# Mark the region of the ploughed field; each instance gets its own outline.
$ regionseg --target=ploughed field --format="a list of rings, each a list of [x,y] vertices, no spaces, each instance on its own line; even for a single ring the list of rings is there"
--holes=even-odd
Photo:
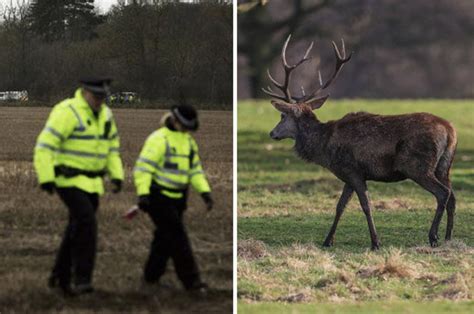
[[[474,101],[434,100],[330,100],[319,110],[314,111],[322,122],[340,118],[349,112],[363,111],[382,114],[397,114],[413,112],[429,112],[449,120],[457,128],[458,146],[451,176],[457,199],[457,207],[452,241],[445,244],[446,212],[440,226],[440,248],[431,248],[428,243],[428,232],[435,213],[436,203],[435,197],[411,181],[392,183],[368,182],[376,228],[382,244],[380,252],[371,252],[367,221],[354,194],[339,223],[333,248],[323,248],[322,244],[333,222],[336,204],[344,184],[328,171],[319,166],[303,162],[293,153],[293,140],[272,141],[268,134],[280,119],[279,114],[268,101],[242,101],[238,106],[238,280],[239,313],[261,313],[282,311],[295,313],[334,312],[342,313],[421,312],[471,312],[474,307],[474,171]]]
[[[121,150],[126,172],[124,190],[118,195],[107,193],[102,199],[98,213],[99,241],[94,280],[97,293],[69,300],[64,299],[45,286],[67,219],[67,210],[56,195],[50,196],[38,189],[32,166],[32,154],[37,135],[43,127],[49,112],[50,108],[14,108],[2,107],[0,117],[0,312],[60,311],[65,313],[93,311],[118,312],[186,312],[192,311],[213,312],[230,312],[232,308],[232,112],[201,111],[201,129],[194,135],[200,147],[200,155],[209,180],[213,189],[215,208],[208,214],[200,197],[195,192],[191,193],[186,218],[189,234],[203,278],[211,287],[210,294],[202,299],[184,292],[176,278],[171,261],[163,281],[172,287],[164,289],[144,287],[141,282],[142,269],[146,259],[152,236],[153,227],[147,216],[141,212],[133,221],[125,221],[121,216],[136,200],[132,177],[132,168],[146,137],[157,127],[164,111],[152,110],[116,109],[114,113],[121,139]]]

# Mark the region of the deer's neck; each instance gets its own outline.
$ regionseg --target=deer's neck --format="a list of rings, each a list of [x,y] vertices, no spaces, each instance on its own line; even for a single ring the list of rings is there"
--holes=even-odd
[[[323,123],[322,123],[315,118],[313,119],[305,119],[298,124],[298,131],[295,140],[295,145],[294,147],[296,152],[299,157],[306,161],[318,164],[327,167],[329,161],[326,153],[326,149],[330,134],[328,127]]]

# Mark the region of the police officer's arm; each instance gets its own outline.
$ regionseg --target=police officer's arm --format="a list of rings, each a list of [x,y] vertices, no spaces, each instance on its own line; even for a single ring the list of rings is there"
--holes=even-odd
[[[59,149],[63,141],[69,137],[77,123],[77,120],[72,110],[68,107],[56,106],[52,110],[44,128],[38,137],[34,151],[34,165],[38,178],[39,183],[41,184],[54,181],[55,177],[54,170],[54,155]]]
[[[211,191],[210,186],[206,178],[201,162],[198,152],[198,147],[195,141],[192,138],[191,143],[193,151],[193,157],[191,165],[189,174],[190,178],[190,182],[194,189],[199,193],[208,193]]]
[[[163,138],[152,134],[147,139],[140,153],[139,157],[136,162],[134,170],[134,182],[138,196],[150,194],[150,188],[152,181],[153,176],[155,172],[158,167],[160,161],[163,157],[165,152],[165,142]]]
[[[109,148],[109,153],[107,159],[107,170],[109,175],[111,179],[114,179],[123,181],[124,177],[124,173],[123,166],[119,151],[120,147],[120,141],[116,124],[113,118],[111,118],[111,126],[109,138],[110,143]]]

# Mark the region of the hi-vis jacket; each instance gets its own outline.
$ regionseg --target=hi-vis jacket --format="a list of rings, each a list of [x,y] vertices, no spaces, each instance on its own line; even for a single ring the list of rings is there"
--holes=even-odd
[[[55,106],[52,110],[44,128],[38,137],[34,152],[34,164],[39,183],[54,182],[57,187],[75,187],[87,192],[100,194],[104,193],[103,181],[101,176],[93,176],[79,175],[71,177],[60,174],[55,174],[55,167],[63,166],[86,172],[100,172],[107,173],[113,179],[123,180],[124,176],[123,167],[119,152],[119,139],[116,126],[110,108],[103,104],[97,118],[82,95],[82,89],[77,89],[74,98],[64,100]]]
[[[198,193],[210,192],[210,187],[203,171],[198,152],[198,147],[194,139],[188,133],[177,131],[173,131],[166,127],[162,127],[151,134],[147,139],[143,147],[134,169],[134,181],[138,195],[146,195],[150,193],[150,187],[153,181],[158,185],[164,188],[161,193],[172,198],[179,198],[183,197],[183,193],[187,188],[190,183]]]

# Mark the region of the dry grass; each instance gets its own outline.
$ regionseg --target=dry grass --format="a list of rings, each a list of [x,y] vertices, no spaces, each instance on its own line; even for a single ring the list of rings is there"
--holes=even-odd
[[[454,266],[458,270],[453,273],[442,271],[436,261],[427,258],[423,255],[414,255],[411,249],[404,250],[397,248],[384,249],[381,253],[367,252],[363,254],[345,253],[342,259],[312,245],[295,244],[291,246],[278,248],[265,247],[265,255],[257,259],[251,254],[240,254],[238,263],[239,285],[239,297],[243,300],[274,301],[293,303],[364,301],[381,299],[396,300],[404,296],[421,300],[445,299],[456,300],[471,300],[473,272],[472,267],[472,257],[461,255]],[[444,248],[444,252],[451,250],[449,261],[453,262],[453,256],[458,253],[452,248]],[[250,240],[245,244],[254,243],[263,246],[259,241]],[[451,245],[456,247],[463,246],[459,243]],[[442,255],[431,258],[443,258]]]
[[[373,207],[377,210],[390,210],[405,209],[409,209],[414,208],[405,200],[403,200],[396,198],[392,199],[384,200],[378,200],[373,201]]]
[[[390,251],[388,255],[386,256],[384,261],[374,266],[364,267],[360,269],[357,273],[360,277],[364,278],[373,277],[379,277],[387,281],[387,277],[410,278],[415,278],[419,277],[419,273],[414,265],[407,260],[401,250],[397,249],[396,250]]]
[[[172,285],[173,289],[161,292],[153,289],[144,289],[140,284],[142,269],[152,236],[152,225],[146,215],[140,215],[132,221],[124,221],[120,216],[135,200],[131,169],[146,136],[156,128],[162,111],[154,110],[131,110],[123,109],[114,111],[121,137],[123,159],[126,170],[126,178],[123,192],[117,195],[106,194],[102,199],[98,215],[99,223],[99,244],[95,275],[96,294],[74,300],[64,300],[46,288],[46,281],[67,220],[66,210],[56,196],[49,196],[39,191],[32,167],[32,152],[37,135],[43,126],[48,113],[47,108],[2,108],[0,131],[0,232],[0,245],[2,252],[0,259],[0,312],[30,312],[34,311],[71,313],[92,311],[111,312],[180,312],[188,310],[192,306],[194,310],[205,312],[229,312],[232,306],[232,112],[202,112],[202,127],[196,135],[200,148],[200,154],[212,186],[216,205],[212,212],[207,213],[199,196],[191,193],[186,219],[190,236],[203,278],[213,289],[208,297],[198,300],[184,293],[172,270],[172,262],[163,280]]]
[[[266,254],[266,248],[265,244],[261,241],[253,240],[254,239],[250,239],[246,240],[243,240],[238,242],[238,256],[247,260],[251,260],[261,258],[265,256]]]
[[[455,254],[459,254],[474,255],[474,249],[468,246],[462,241],[454,239],[445,243],[444,245],[434,248],[430,246],[418,246],[413,249],[416,252],[422,254],[449,256]]]

